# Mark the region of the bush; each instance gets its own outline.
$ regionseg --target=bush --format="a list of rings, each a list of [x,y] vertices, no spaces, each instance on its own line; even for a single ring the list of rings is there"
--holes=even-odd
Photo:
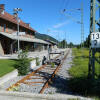
[[[51,68],[54,68],[55,67],[55,63],[52,62],[51,64]]]
[[[29,71],[30,60],[27,58],[27,52],[25,51],[24,51],[20,52],[20,54],[18,56],[19,60],[18,58],[18,62],[15,67],[15,68],[19,70],[18,71],[19,75],[26,75]]]
[[[40,64],[39,58],[37,56],[36,58],[36,66],[39,66]]]

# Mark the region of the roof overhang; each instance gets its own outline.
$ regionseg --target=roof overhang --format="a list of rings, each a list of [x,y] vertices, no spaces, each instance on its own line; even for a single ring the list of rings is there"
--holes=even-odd
[[[51,43],[49,44],[57,45],[57,42],[51,41],[52,40],[47,40],[45,41]]]
[[[19,40],[22,41],[31,42],[43,44],[51,44],[47,42],[40,39],[35,38],[31,38],[27,37],[14,35],[9,33],[1,32],[0,33],[1,34],[13,40],[18,40],[18,36],[19,38]]]
[[[17,25],[17,21],[15,17],[12,15],[6,12],[3,13],[5,14],[0,14],[0,18],[4,20],[8,21]],[[21,19],[19,23],[20,26],[25,28],[34,32],[35,32],[37,31],[32,28],[26,25],[28,24],[24,23]]]

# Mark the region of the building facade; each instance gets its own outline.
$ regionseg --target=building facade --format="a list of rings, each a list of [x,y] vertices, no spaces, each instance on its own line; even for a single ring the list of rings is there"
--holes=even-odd
[[[17,45],[18,41],[17,28],[17,21],[16,17],[6,12],[5,11],[5,6],[4,4],[0,4],[0,53],[1,55],[5,54],[16,53],[17,51],[17,47],[18,49]],[[40,45],[42,49],[43,49],[48,46],[48,43],[42,40],[38,39],[35,38],[35,32],[36,32],[35,30],[31,28],[29,24],[25,23],[21,20],[19,20],[19,37],[20,45],[20,49],[24,49],[27,48],[31,51],[37,50],[41,50],[40,47]]]

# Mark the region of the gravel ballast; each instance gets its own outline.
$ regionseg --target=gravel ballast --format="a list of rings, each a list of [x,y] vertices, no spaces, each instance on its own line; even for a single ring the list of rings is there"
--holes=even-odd
[[[16,87],[16,91],[14,88],[14,91],[25,92],[35,93],[39,93],[39,92],[42,88],[42,87],[44,84],[45,83],[41,84],[43,83],[38,83],[36,84],[37,86],[34,86],[21,83],[20,86]],[[6,82],[0,86],[0,90],[5,90],[9,87],[16,83],[16,82],[20,80],[24,77],[26,76],[17,76],[17,77],[10,80]],[[52,74],[53,70],[49,70],[48,68],[46,69],[44,71],[44,69],[40,71],[43,72],[44,76],[48,76]],[[44,81],[45,81],[47,80],[39,79],[41,80],[37,79],[38,80],[34,79],[36,80],[32,79],[34,80],[28,80],[25,82],[31,82],[29,81],[34,82],[41,81],[39,82]],[[35,78],[35,76],[30,77],[33,78]],[[36,78],[38,78],[37,76]],[[36,71],[36,68],[35,69]],[[39,85],[37,85],[37,84],[38,84]]]
[[[54,80],[53,81],[53,82],[50,86],[49,88],[45,89],[44,94],[53,94],[60,93],[61,95],[61,93],[65,94],[68,93],[67,88],[67,78],[69,78],[70,77],[68,73],[68,69],[71,67],[72,57],[72,50],[70,50],[70,51],[62,66],[57,73]]]
[[[54,80],[53,81],[49,86],[49,87],[45,89],[44,94],[45,95],[49,94],[49,96],[50,94],[52,98],[53,95],[58,95],[57,98],[57,100],[58,100],[59,96],[60,98],[62,94],[64,97],[64,94],[66,94],[65,96],[68,96],[68,94],[72,94],[68,92],[67,87],[67,79],[71,77],[69,76],[68,72],[69,68],[73,65],[71,64],[72,60],[72,57],[73,59],[72,54],[72,50],[70,50],[70,51],[62,66],[57,73]],[[38,83],[38,85],[36,86],[27,85],[22,83],[21,84],[16,91],[18,92],[15,92],[15,94],[20,93],[24,93],[22,94],[29,93],[36,93],[35,96],[40,91],[43,85],[44,84]],[[6,82],[1,86],[0,85],[0,90],[4,90],[3,91],[5,90],[10,86],[20,80],[24,77],[26,76],[19,76],[17,77],[12,79]],[[78,100],[91,100],[93,99],[89,99],[79,96],[81,97],[77,97],[81,99]],[[30,78],[33,78],[33,80],[28,80],[25,82],[29,82],[34,81],[34,78],[37,78],[37,76],[33,76]],[[43,78],[39,79],[35,79],[35,81],[35,82],[40,81],[45,81],[45,79],[41,79]],[[51,74],[50,70],[49,72],[44,74],[45,76],[49,76],[47,75]],[[47,69],[44,70],[44,69],[40,71],[43,72],[45,71],[46,72],[48,71],[48,67]],[[67,98],[75,98],[75,97],[71,95]],[[64,98],[63,96],[62,98]],[[30,98],[29,100],[31,100]],[[54,100],[56,100],[55,98]]]

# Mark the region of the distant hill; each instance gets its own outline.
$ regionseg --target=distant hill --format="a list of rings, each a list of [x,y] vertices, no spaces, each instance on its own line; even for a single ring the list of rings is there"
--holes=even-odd
[[[39,39],[45,40],[48,39],[52,41],[56,42],[58,41],[54,38],[50,36],[45,34],[35,33],[35,37]]]

